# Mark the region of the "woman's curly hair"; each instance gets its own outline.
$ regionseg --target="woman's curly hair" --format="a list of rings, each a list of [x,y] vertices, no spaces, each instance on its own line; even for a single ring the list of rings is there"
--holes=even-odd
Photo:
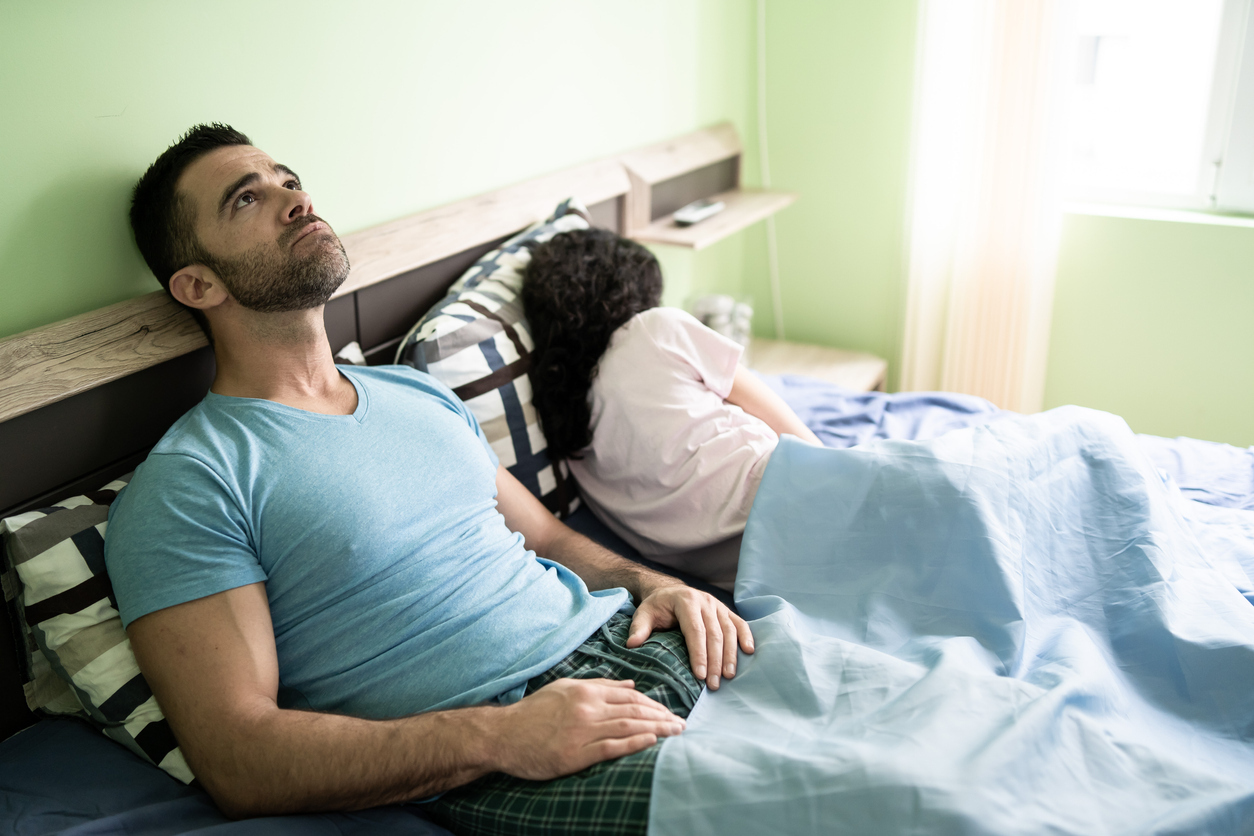
[[[645,247],[601,228],[564,232],[535,247],[524,275],[521,297],[535,344],[530,372],[534,401],[553,461],[572,456],[591,443],[589,390],[612,333],[638,313],[659,306],[663,280],[657,260]]]

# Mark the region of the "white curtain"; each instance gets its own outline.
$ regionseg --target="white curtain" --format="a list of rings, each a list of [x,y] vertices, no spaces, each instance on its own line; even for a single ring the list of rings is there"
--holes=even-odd
[[[1061,207],[1060,185],[1067,91],[1074,68],[1074,10],[1069,0],[923,0],[912,163],[908,286],[900,384],[901,390],[947,390],[980,395],[1005,408],[1028,413],[1042,406]]]

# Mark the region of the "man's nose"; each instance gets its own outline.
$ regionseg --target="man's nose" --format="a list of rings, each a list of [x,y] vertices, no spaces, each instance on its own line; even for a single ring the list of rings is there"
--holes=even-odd
[[[303,191],[297,190],[287,190],[291,196],[289,199],[291,203],[287,206],[286,217],[286,221],[289,223],[294,221],[303,215],[312,214],[312,200],[309,194]]]

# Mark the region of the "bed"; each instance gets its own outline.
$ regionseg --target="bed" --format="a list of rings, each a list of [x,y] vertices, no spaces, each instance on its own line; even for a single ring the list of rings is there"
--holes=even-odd
[[[158,293],[0,342],[0,443],[9,465],[0,487],[0,518],[40,514],[70,496],[94,492],[133,469],[169,424],[201,397],[213,375],[213,358],[191,318]],[[399,356],[421,367],[449,361],[439,345],[414,352],[420,324],[448,305],[450,285],[495,253],[507,252],[520,231],[539,220],[572,217],[624,233],[631,214],[655,220],[683,202],[732,189],[738,177],[735,156],[678,156],[674,176],[655,189],[647,211],[632,194],[632,180],[617,159],[597,161],[345,237],[354,272],[326,309],[327,330],[333,347],[357,343],[367,363],[391,362]],[[411,804],[356,813],[227,821],[197,786],[184,784],[80,719],[32,714],[22,687],[32,676],[11,605],[0,623],[0,817],[7,832],[22,833],[444,833]],[[778,688],[780,672],[764,665],[757,674],[745,666],[746,701],[703,699],[690,736],[658,767],[673,776],[656,806],[652,833],[751,832],[774,829],[813,830],[815,816],[836,826],[827,809],[779,797],[757,806],[767,825],[733,803],[711,806],[708,799],[738,794],[750,787],[791,785],[736,766],[751,763],[763,741],[739,736],[739,750],[699,745],[726,714],[755,710],[753,687]],[[945,394],[899,395],[853,393],[820,382],[785,376],[769,381],[831,448],[858,452],[903,439],[948,439],[992,429],[1011,417],[979,399]],[[1254,452],[1203,442],[1144,438],[1140,449],[1190,500],[1241,514],[1254,508]],[[860,797],[846,783],[835,797],[852,812],[842,823],[853,833],[879,823],[912,832],[964,832],[986,812],[949,812],[945,821],[907,813],[928,809],[922,784],[889,792],[867,779]],[[762,566],[773,532],[749,531],[747,574],[737,585],[735,602],[781,642],[816,615],[801,595],[792,595]],[[640,559],[567,492],[559,465],[531,472],[536,490],[569,524],[626,555]],[[1223,829],[1242,833],[1254,826],[1254,786],[1232,796]],[[841,643],[841,653],[853,659],[851,636],[815,627],[815,642]],[[790,829],[781,808],[812,817]],[[786,447],[789,466],[804,469],[805,454]],[[687,576],[688,581],[730,601],[727,591]],[[870,647],[866,670],[874,669],[885,649]],[[1238,744],[1249,739],[1248,728],[1228,733]],[[575,213],[564,199],[574,196],[587,210]],[[503,345],[512,339],[506,328],[496,332]],[[794,785],[803,786],[811,777],[798,772]],[[502,463],[525,464],[522,453]],[[481,396],[469,383],[464,395]]]

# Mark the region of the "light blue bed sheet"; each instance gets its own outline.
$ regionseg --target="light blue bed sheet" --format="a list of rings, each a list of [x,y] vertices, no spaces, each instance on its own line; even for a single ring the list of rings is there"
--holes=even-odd
[[[684,734],[666,741],[655,774],[651,834],[1099,834],[1254,833],[1254,512],[1205,505],[1189,500],[1146,458],[1126,424],[1116,416],[1069,407],[1030,417],[1013,417],[924,441],[878,441],[844,450],[812,448],[790,439],[781,443],[765,473],[744,538],[735,599],[755,630],[757,653],[741,657],[739,676],[699,700]]]

